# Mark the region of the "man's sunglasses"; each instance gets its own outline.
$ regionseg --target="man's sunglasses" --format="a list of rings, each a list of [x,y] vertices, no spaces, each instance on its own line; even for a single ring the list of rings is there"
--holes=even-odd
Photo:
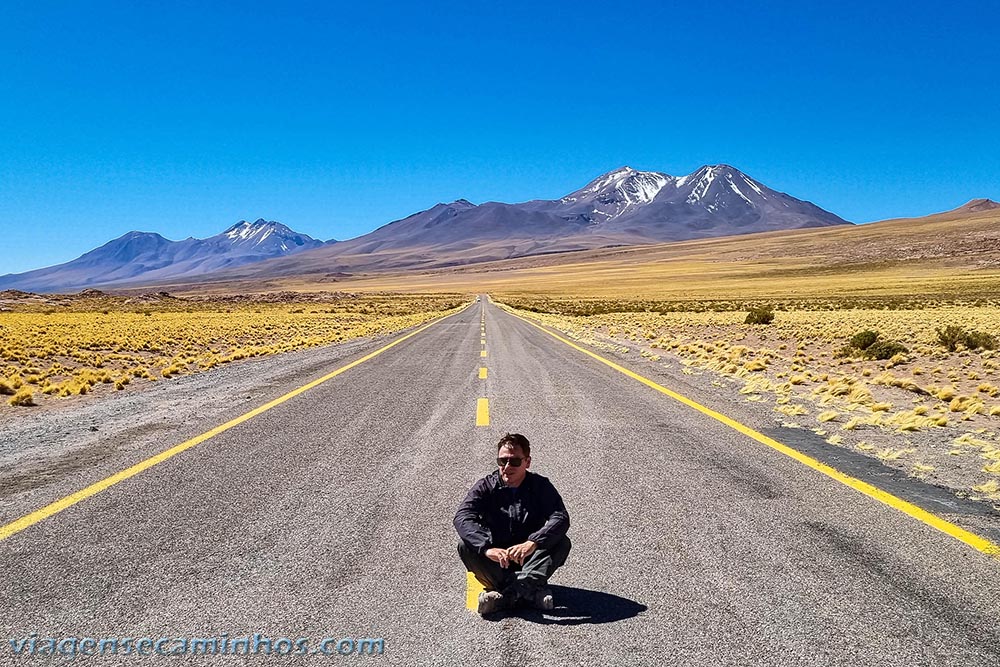
[[[520,467],[522,463],[523,459],[520,457],[499,457],[496,459],[499,467],[503,467],[508,464],[512,467]]]

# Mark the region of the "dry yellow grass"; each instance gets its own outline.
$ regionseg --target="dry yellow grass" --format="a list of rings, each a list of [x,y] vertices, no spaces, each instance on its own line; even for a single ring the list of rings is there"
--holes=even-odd
[[[945,413],[956,413],[963,420],[1000,411],[984,404],[982,394],[993,387],[982,379],[999,380],[993,351],[947,351],[937,342],[936,328],[959,321],[971,329],[994,330],[1000,328],[1000,311],[991,306],[945,306],[912,310],[833,309],[825,302],[812,304],[812,308],[778,312],[774,323],[763,327],[743,324],[745,312],[732,310],[696,312],[631,312],[633,304],[621,301],[622,311],[583,316],[529,313],[534,317],[588,340],[604,340],[610,337],[669,352],[693,369],[703,369],[743,378],[759,375],[774,385],[805,392],[820,405],[844,404],[852,410],[890,411],[898,398],[879,387],[905,390],[917,401],[928,401],[925,406],[916,406],[914,416],[924,416],[932,409],[935,415],[920,422],[920,428],[936,424]],[[905,360],[839,359],[833,355],[853,333],[866,329],[877,330],[883,338],[903,342],[910,350]],[[955,374],[946,387],[914,382],[910,369],[929,367],[946,373],[964,367],[968,372]],[[510,299],[524,308],[540,310],[547,301],[531,302],[520,296]],[[910,420],[905,428],[911,428],[916,421]]]
[[[27,406],[34,405],[33,396],[33,392],[28,389],[22,389],[15,394],[9,399],[8,404],[11,406]]]
[[[19,311],[0,313],[0,393],[13,394],[10,405],[28,405],[34,392],[46,398],[83,395],[103,386],[119,391],[139,379],[149,381],[202,371],[233,361],[341,342],[355,338],[389,334],[430,320],[467,303],[468,299],[445,295],[425,296],[368,296],[319,301],[283,302],[196,302],[176,299],[138,306],[123,299],[77,300],[63,306],[40,308],[30,304]]]

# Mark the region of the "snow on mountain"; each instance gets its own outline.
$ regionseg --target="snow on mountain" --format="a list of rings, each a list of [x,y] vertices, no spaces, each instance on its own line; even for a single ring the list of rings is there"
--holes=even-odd
[[[772,190],[728,164],[704,165],[692,173],[679,177],[655,171],[641,171],[625,166],[597,177],[584,187],[555,201],[537,200],[518,205],[527,210],[547,213],[565,220],[584,220],[589,226],[585,233],[599,235],[615,234],[627,230],[629,240],[673,240],[775,229],[846,223],[842,219],[813,205]]]
[[[749,206],[756,207],[758,202],[769,198],[765,191],[765,186],[755,181],[736,169],[727,165],[706,166],[678,180],[678,191],[686,191],[685,203],[694,205],[705,202],[706,209],[713,210],[717,207],[719,200],[727,196],[730,191]]]
[[[604,222],[618,217],[634,207],[643,205],[653,200],[663,188],[674,182],[675,178],[662,173],[637,171],[629,166],[625,166],[596,178],[582,189],[565,196],[556,202],[551,202],[569,213],[582,216],[594,222]]]
[[[206,241],[217,241],[222,247],[239,248],[246,252],[265,254],[269,256],[276,256],[323,245],[323,243],[306,235],[297,233],[281,223],[259,219],[254,222],[240,221],[216,237],[212,237]]]

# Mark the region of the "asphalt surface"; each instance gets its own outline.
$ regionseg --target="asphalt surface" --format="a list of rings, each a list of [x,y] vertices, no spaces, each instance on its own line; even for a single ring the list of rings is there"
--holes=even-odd
[[[319,386],[0,542],[0,632],[5,640],[31,637],[231,637],[308,638],[310,651],[324,638],[383,638],[382,655],[241,656],[77,657],[72,664],[171,664],[614,665],[1000,665],[1000,561],[830,479],[610,369],[483,300]],[[552,581],[558,607],[551,613],[521,612],[484,620],[465,608],[465,574],[457,557],[453,513],[472,482],[491,471],[496,442],[507,431],[524,433],[532,442],[532,471],[553,479],[571,513],[573,552]],[[48,480],[41,491],[7,494],[3,524],[134,462],[218,425],[233,415],[216,414],[158,429],[159,450],[131,450]],[[56,658],[15,656],[7,643],[0,645],[0,664],[59,664]],[[489,400],[490,425],[475,426],[477,398]],[[485,313],[487,358],[481,357],[480,314]],[[269,389],[274,396],[305,382],[297,381]]]

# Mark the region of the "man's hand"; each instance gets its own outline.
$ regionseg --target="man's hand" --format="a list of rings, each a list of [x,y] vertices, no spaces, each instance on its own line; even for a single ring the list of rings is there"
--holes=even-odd
[[[509,551],[510,550],[497,548],[489,548],[484,554],[491,560],[498,563],[503,568],[508,568],[510,560]]]
[[[506,550],[507,556],[509,559],[521,565],[526,561],[537,548],[537,544],[530,540],[528,540],[523,543],[510,547]]]

